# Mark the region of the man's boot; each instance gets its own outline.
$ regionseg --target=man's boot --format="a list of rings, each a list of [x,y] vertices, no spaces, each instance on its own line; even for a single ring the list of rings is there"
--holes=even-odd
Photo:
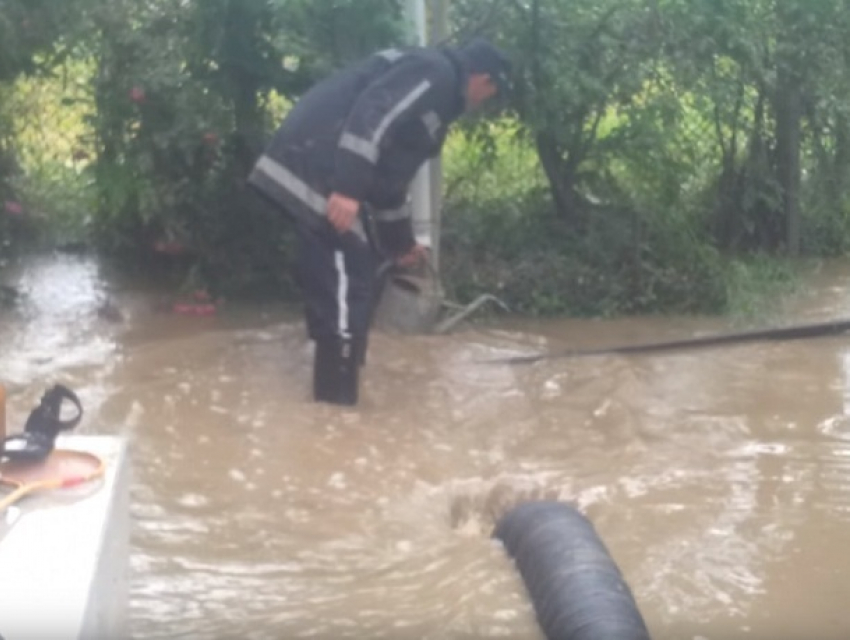
[[[316,340],[315,345],[313,380],[314,401],[340,405],[353,406],[358,403],[359,369],[359,355],[351,339],[345,339],[337,337],[329,337]]]
[[[364,336],[356,336],[352,338],[352,345],[358,365],[361,367],[365,366],[366,362],[366,356],[368,349],[368,335]]]

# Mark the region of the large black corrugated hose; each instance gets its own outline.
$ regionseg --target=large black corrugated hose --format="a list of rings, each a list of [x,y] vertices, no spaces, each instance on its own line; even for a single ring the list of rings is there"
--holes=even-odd
[[[835,320],[826,322],[718,335],[712,335],[661,342],[586,349],[575,349],[539,354],[501,358],[483,361],[492,364],[529,364],[544,360],[571,357],[584,357],[615,354],[649,354],[701,348],[740,344],[763,341],[799,340],[839,335],[850,331],[850,320]]]
[[[492,535],[501,541],[521,573],[541,627],[548,640],[650,640],[649,633],[629,587],[593,526],[580,512],[564,503],[548,501],[521,503],[502,517]]]

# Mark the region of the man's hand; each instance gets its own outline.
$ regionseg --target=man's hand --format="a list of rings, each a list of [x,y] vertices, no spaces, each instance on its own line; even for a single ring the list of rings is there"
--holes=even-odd
[[[395,263],[398,266],[404,268],[412,268],[424,264],[428,257],[428,249],[422,245],[416,243],[408,252],[396,258]]]
[[[358,214],[360,206],[358,201],[338,193],[332,193],[327,202],[327,211],[328,219],[335,229],[340,233],[344,233],[350,231]]]

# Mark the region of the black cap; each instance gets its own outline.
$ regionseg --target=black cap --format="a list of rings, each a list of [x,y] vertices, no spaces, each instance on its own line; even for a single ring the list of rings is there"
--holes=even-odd
[[[512,65],[504,53],[483,38],[476,38],[460,48],[458,53],[469,73],[486,73],[491,77],[497,87],[500,97],[506,95],[509,85],[509,77]]]

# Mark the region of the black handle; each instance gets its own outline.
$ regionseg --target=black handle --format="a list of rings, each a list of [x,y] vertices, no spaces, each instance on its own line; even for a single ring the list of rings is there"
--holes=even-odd
[[[27,419],[23,433],[9,436],[1,443],[0,458],[35,461],[44,459],[52,452],[58,432],[75,428],[79,423],[83,414],[83,408],[77,395],[64,385],[56,384],[43,395],[39,405],[32,411]],[[77,409],[76,416],[63,420],[61,416],[62,402],[66,400],[70,401]]]

